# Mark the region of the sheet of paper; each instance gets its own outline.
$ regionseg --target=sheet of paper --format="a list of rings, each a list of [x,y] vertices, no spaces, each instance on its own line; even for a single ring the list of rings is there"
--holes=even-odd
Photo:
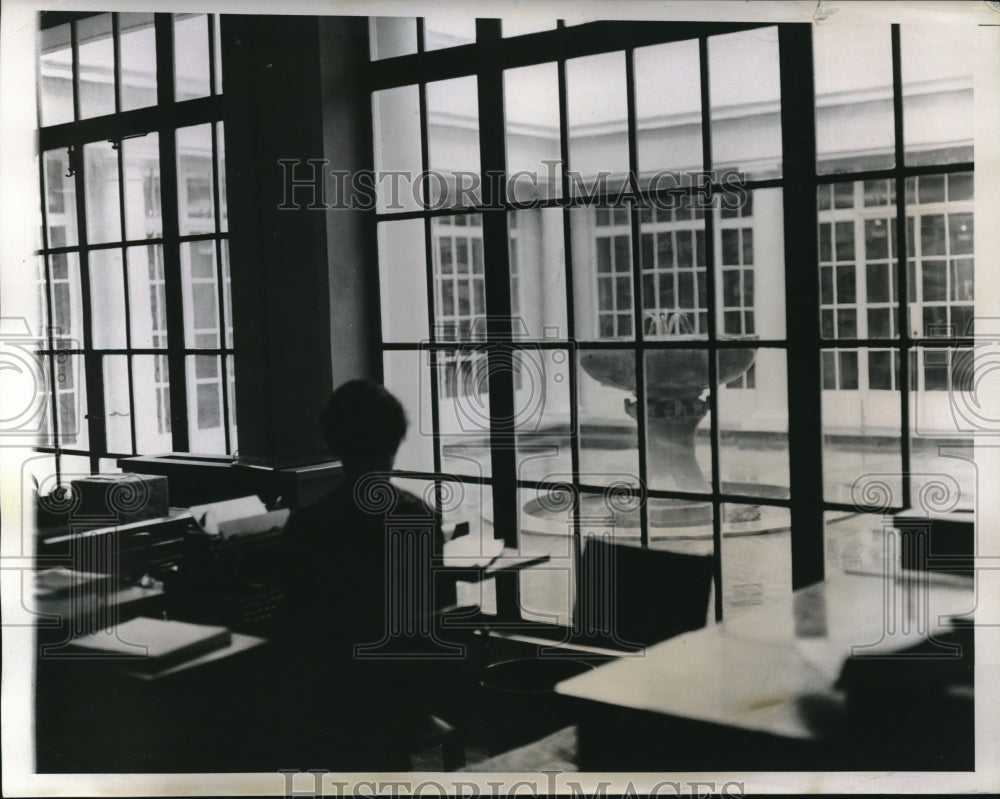
[[[220,534],[219,524],[230,521],[266,514],[267,509],[263,502],[256,496],[248,496],[240,498],[191,507],[189,512],[204,532],[212,534]]]
[[[448,541],[444,547],[444,563],[445,567],[474,566],[487,566],[503,549],[504,543],[502,539],[487,539],[469,535]]]

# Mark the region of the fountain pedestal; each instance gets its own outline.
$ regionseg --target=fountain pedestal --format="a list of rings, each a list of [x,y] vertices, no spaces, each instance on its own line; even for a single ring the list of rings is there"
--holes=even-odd
[[[665,490],[703,493],[710,493],[711,487],[697,462],[695,450],[697,427],[708,412],[709,403],[697,397],[661,400],[650,403],[647,408],[646,419],[648,479],[651,488]],[[710,523],[712,518],[711,502],[681,499],[650,499],[648,505],[649,524],[656,526],[685,526]],[[626,411],[633,419],[636,415],[636,400],[626,400]]]

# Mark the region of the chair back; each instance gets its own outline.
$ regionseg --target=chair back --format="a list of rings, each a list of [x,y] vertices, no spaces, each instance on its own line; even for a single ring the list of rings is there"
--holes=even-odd
[[[705,626],[714,568],[712,555],[694,555],[635,547],[595,536],[588,538],[578,574],[576,603],[574,609],[574,631],[579,642],[622,649],[635,649]]]

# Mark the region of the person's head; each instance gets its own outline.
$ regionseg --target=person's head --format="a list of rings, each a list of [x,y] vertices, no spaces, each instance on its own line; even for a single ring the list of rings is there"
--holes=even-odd
[[[328,401],[321,420],[324,437],[333,455],[339,458],[347,469],[356,471],[390,469],[407,427],[407,420],[402,404],[384,387],[368,380],[358,379],[346,382],[334,391]]]

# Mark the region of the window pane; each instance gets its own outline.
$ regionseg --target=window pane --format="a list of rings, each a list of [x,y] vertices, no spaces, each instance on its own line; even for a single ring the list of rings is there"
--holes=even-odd
[[[781,174],[780,87],[777,27],[772,27],[743,32],[709,37],[709,64],[712,128],[713,169],[737,169],[754,178],[774,177]],[[752,103],[760,109],[752,122],[732,110]]]
[[[83,326],[82,289],[79,265],[79,256],[75,253],[62,253],[49,256],[51,291],[52,324],[55,328],[54,333],[58,347],[77,349],[83,347]]]
[[[88,450],[90,446],[88,421],[87,383],[83,356],[72,354],[57,354],[55,365],[55,385],[59,446],[68,449]]]
[[[877,351],[873,350],[868,352],[868,373],[869,389],[874,390],[892,390],[898,383],[898,371],[896,367],[898,360],[897,353],[889,351]]]
[[[426,340],[429,336],[427,297],[427,278],[424,255],[425,251],[424,220],[415,219],[395,222],[378,223],[378,240],[382,335],[383,341],[410,342]],[[446,265],[450,268],[450,261],[445,265],[440,254],[441,272],[446,271]],[[445,237],[440,244],[451,244],[450,238]]]
[[[484,477],[491,475],[490,442],[490,425],[491,421],[489,387],[490,370],[486,352],[471,349],[439,353],[437,357],[439,430],[440,434],[442,471]],[[468,340],[471,334],[466,326],[460,326],[460,339]],[[512,361],[510,368],[515,369]]]
[[[517,478],[544,481],[565,479],[571,468],[569,371],[573,366],[567,350],[538,350],[530,348],[513,352],[515,375],[514,421],[517,437]]]
[[[378,212],[416,210],[428,190],[414,184],[416,178],[422,171],[421,153],[422,139],[418,86],[413,85],[375,92],[372,94],[375,167],[378,175],[387,175],[393,172],[403,172],[403,177],[388,177],[378,182],[376,207]],[[433,191],[440,194],[440,187],[435,186]]]
[[[180,101],[200,97],[208,96],[210,92],[210,75],[208,18],[204,15],[176,14],[173,19],[174,27],[174,46],[175,100]]]
[[[436,217],[431,221],[433,241],[432,246],[435,281],[434,327],[435,335],[442,340],[453,341],[467,338],[474,330],[481,339],[485,332],[485,282],[482,259],[482,221],[479,214],[466,216]]]
[[[129,241],[161,237],[163,233],[158,133],[152,132],[143,136],[121,141],[125,192],[125,215],[126,237]]]
[[[687,349],[667,349],[647,351],[645,355],[645,382],[647,457],[647,483],[653,489],[706,493],[710,492],[711,456],[707,431],[711,424],[708,402],[700,397],[709,388],[708,351],[702,348]],[[706,508],[686,500],[660,500],[655,503],[656,512],[651,514],[651,526],[676,526],[703,522]],[[600,355],[588,353],[597,363],[591,366],[591,373],[619,387],[626,387],[633,382],[625,368],[630,362],[600,364]],[[725,363],[741,374],[749,364],[753,352],[745,351],[734,358],[726,356]],[[624,418],[624,409],[618,412]]]
[[[219,301],[216,264],[215,241],[182,242],[180,249],[185,323],[185,343],[188,348],[216,348],[220,346]]]
[[[476,38],[475,18],[456,16],[429,16],[424,18],[424,51],[441,49],[475,42]]]
[[[78,244],[75,178],[68,175],[70,168],[70,159],[67,150],[46,151],[44,155],[45,166],[44,173],[46,202],[48,247],[74,246]]]
[[[402,403],[408,420],[407,432],[396,455],[395,469],[433,472],[434,434],[431,403],[430,352],[400,351],[388,351],[383,354],[384,384]]]
[[[224,123],[218,122],[216,126],[217,170],[217,181],[219,197],[219,223],[220,231],[224,232],[228,231],[228,219],[227,190],[225,166],[225,154]]]
[[[506,139],[507,196],[509,200],[520,203],[527,203],[540,198],[561,197],[560,128],[557,64],[549,63],[504,71]]]
[[[718,375],[723,389],[719,392],[718,409],[720,424],[720,475],[723,490],[746,495],[787,498],[789,493],[787,383],[787,360],[784,350],[762,348],[758,349],[721,349],[718,355]],[[759,391],[748,385],[745,379],[752,367],[754,371],[753,385],[762,387]]]
[[[410,17],[369,17],[370,57],[373,61],[417,52],[417,19]]]
[[[567,625],[571,623],[575,590],[573,550],[572,494],[567,490],[540,488],[518,490],[520,517],[518,545],[519,554],[526,555],[546,554],[551,559],[540,568],[530,568],[521,572],[519,577],[521,610],[524,616],[535,621]],[[563,473],[563,480],[569,480],[572,475]]]
[[[214,171],[212,161],[211,124],[203,124],[198,126],[179,128],[176,133],[177,151],[179,235],[201,234],[214,232]]]
[[[582,484],[597,485],[622,482],[634,486],[638,480],[638,440],[635,420],[626,412],[625,402],[635,400],[635,352],[624,350],[582,350],[579,354],[578,389],[578,416],[580,444],[580,471]]]
[[[615,219],[614,225],[596,225],[597,215],[608,209],[581,207],[570,210],[570,221],[572,236],[574,278],[573,282],[575,323],[574,335],[580,340],[590,340],[610,338],[633,338],[631,287],[631,264],[630,227],[626,211],[624,220]],[[687,314],[673,314],[679,324],[691,324],[697,323],[689,310]]]
[[[753,336],[769,339],[784,339],[786,331],[784,302],[774,302],[771,298],[784,297],[783,193],[781,189],[758,189],[744,192],[737,217],[716,213],[716,259],[717,306],[722,302],[722,313],[717,313],[718,326],[717,333],[721,336]],[[731,317],[734,321],[727,325],[727,314],[738,309],[745,313]],[[741,269],[725,268],[738,265]]]
[[[197,355],[185,357],[188,402],[189,437],[191,452],[225,454],[225,431],[223,425],[223,404],[222,393],[224,389],[220,367],[220,358],[216,356]]]
[[[429,189],[429,201],[433,207],[470,205],[478,202],[482,194],[479,179],[480,167],[477,81],[475,77],[466,77],[430,83],[426,85],[428,152],[429,168],[440,176]]]
[[[514,317],[514,333],[516,338],[551,339],[566,339],[569,335],[567,323],[563,223],[563,211],[556,208],[542,208],[515,212],[509,218],[509,228],[512,309]]]
[[[229,240],[221,240],[220,245],[222,260],[222,267],[224,315],[225,328],[224,347],[233,348],[233,332],[232,297],[232,281],[229,257]]]
[[[127,345],[125,290],[122,251],[117,249],[92,250],[89,256],[90,295],[93,303],[91,317],[92,346],[96,349],[124,349]]]
[[[791,596],[792,590],[791,578],[792,572],[790,518],[790,509],[763,505],[752,505],[723,503],[722,577],[723,617],[728,619],[743,611],[783,600]]]
[[[899,398],[896,392],[855,390],[861,387],[860,378],[869,374],[869,350],[824,351],[824,388],[840,388],[822,391],[822,400],[824,497],[828,501],[852,504],[864,509],[882,509],[902,504],[902,467],[900,449],[901,420]]]
[[[914,496],[920,496],[927,511],[975,510],[977,476],[973,456],[973,435],[981,430],[983,382],[975,384],[976,360],[982,372],[983,354],[974,355],[973,350],[966,348],[918,348],[916,352],[917,390],[910,393],[912,479],[911,490]]]
[[[111,142],[88,143],[84,147],[84,158],[86,197],[87,236],[90,243],[121,241],[120,199],[117,150],[113,148]]]
[[[127,357],[123,355],[115,355],[103,357],[106,445],[108,453],[125,454],[132,454],[131,419],[131,408],[129,394],[129,381]]]
[[[162,249],[161,245],[129,247],[126,251],[128,263],[131,335],[133,348],[165,348],[167,344],[167,328],[166,295]]]
[[[228,380],[228,404],[230,439],[230,448],[229,453],[234,455],[238,450],[237,424],[235,394],[235,363],[233,355],[226,355],[226,364]]]
[[[123,111],[155,105],[157,101],[156,58],[154,18],[152,13],[119,13],[121,81],[121,107]]]
[[[971,47],[965,31],[960,26],[903,24],[900,29],[903,96],[904,136],[907,164],[950,163],[973,160],[974,115],[973,110],[973,70],[976,48]]]
[[[40,51],[39,64],[41,125],[46,126],[70,122],[73,118],[72,55],[70,25],[66,24],[39,31],[39,43]]]
[[[222,71],[221,21],[221,17],[219,14],[211,15],[214,63],[213,61],[215,94],[222,94],[223,90]]]
[[[816,104],[816,131],[818,171],[824,173],[893,167],[894,163],[894,138],[892,96],[892,71],[889,26],[844,27],[818,25],[813,30],[813,46]]]
[[[973,222],[971,212],[961,214],[948,214],[949,242],[949,255],[972,254],[974,234]]]
[[[701,111],[699,51],[697,40],[636,48],[634,61],[639,171],[643,176],[663,170],[694,171],[702,170]],[[667,190],[671,187],[668,181],[660,181],[656,186]]]
[[[135,421],[136,427],[137,449],[140,454],[156,454],[172,451],[170,398],[169,389],[169,370],[166,355],[141,355],[133,357],[133,373],[134,395],[137,406],[148,410],[138,414]]]
[[[86,118],[115,113],[114,80],[114,49],[112,30],[111,14],[101,14],[76,22],[79,65],[79,88],[80,118]]]
[[[567,103],[569,147],[570,193],[574,196],[589,196],[603,193],[621,184],[629,168],[625,74],[625,60],[623,51],[567,60],[566,65]]]

